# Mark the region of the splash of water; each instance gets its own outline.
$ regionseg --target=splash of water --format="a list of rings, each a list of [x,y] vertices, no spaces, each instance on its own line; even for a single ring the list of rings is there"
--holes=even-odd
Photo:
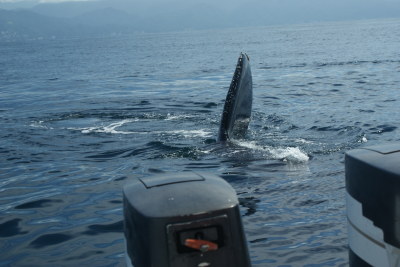
[[[258,144],[254,141],[239,141],[235,140],[237,141],[233,141],[236,145],[258,151],[264,152],[269,158],[274,159],[282,159],[280,160],[296,163],[303,163],[309,161],[309,156],[305,153],[298,147],[277,147],[277,148],[269,146],[263,146]]]

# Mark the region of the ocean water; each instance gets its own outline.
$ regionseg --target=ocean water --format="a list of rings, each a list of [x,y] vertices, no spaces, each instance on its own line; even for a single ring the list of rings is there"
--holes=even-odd
[[[344,153],[350,149],[400,140],[399,120],[400,114],[400,19],[376,20],[169,33],[121,35],[70,39],[36,40],[0,43],[0,266],[125,266],[122,214],[122,187],[130,180],[163,172],[206,171],[219,175],[231,184],[237,192],[253,266],[344,266],[348,264],[345,208]],[[249,54],[253,73],[254,95],[252,120],[246,138],[219,145],[216,140],[223,104],[238,57],[241,51]]]

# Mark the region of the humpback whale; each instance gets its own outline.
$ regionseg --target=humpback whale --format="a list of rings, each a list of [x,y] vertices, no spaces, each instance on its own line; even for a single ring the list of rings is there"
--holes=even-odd
[[[239,57],[233,77],[227,94],[221,119],[218,137],[218,141],[225,141],[232,139],[242,138],[245,136],[250,121],[252,106],[252,76],[249,62],[249,58],[246,53],[241,53]]]

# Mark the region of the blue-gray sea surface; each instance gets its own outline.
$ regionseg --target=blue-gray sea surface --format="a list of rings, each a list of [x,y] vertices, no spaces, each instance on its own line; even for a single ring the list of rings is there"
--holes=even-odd
[[[122,186],[131,180],[161,172],[206,171],[220,175],[234,187],[239,197],[242,216],[253,266],[347,266],[347,231],[345,209],[344,153],[350,149],[400,140],[399,120],[400,116],[400,20],[379,20],[169,33],[120,35],[108,37],[0,42],[0,266],[125,266],[122,207]],[[246,139],[219,145],[216,140],[223,104],[238,57],[242,50],[250,55],[254,87],[253,116]]]

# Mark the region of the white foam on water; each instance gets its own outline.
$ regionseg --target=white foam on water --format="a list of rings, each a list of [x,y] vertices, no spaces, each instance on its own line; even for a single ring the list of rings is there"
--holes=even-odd
[[[28,126],[35,128],[49,129],[53,129],[52,127],[45,125],[44,126],[44,121],[32,121],[30,125]]]
[[[232,141],[237,145],[254,150],[265,152],[268,156],[269,157],[273,159],[281,159],[285,161],[297,163],[303,163],[308,161],[309,159],[308,155],[300,150],[300,148],[296,147],[280,147],[276,148],[268,146],[262,146],[253,141]]]
[[[78,130],[85,134],[94,133],[100,133],[121,134],[150,134],[146,130],[145,132],[141,131],[124,131],[118,130],[118,128],[130,123],[139,121],[139,119],[127,119],[106,125],[80,128],[67,128],[73,130]],[[214,134],[204,129],[200,129],[198,130],[183,130],[161,131],[151,131],[151,134],[160,134],[165,135],[163,134],[174,135],[181,135],[185,138],[191,138],[196,137],[205,138],[210,137]]]
[[[271,149],[271,153],[277,158],[282,158],[286,161],[295,162],[299,162],[299,163],[303,162],[307,162],[309,159],[308,155],[303,152],[297,147],[287,147],[285,148],[281,148]]]
[[[311,141],[301,138],[297,138],[299,139],[295,139],[295,142],[298,142],[304,144],[312,144],[315,142]]]
[[[181,130],[167,131],[163,133],[172,134],[177,134],[182,135],[186,138],[196,137],[207,138],[205,137],[210,137],[214,134],[211,132],[207,131],[203,129],[199,129],[201,130]]]
[[[112,123],[108,125],[103,126],[99,126],[80,128],[69,128],[67,129],[78,130],[85,134],[92,133],[102,133],[121,134],[132,134],[137,132],[127,131],[119,131],[116,129],[128,123],[139,121],[138,119],[126,119],[121,121]]]
[[[364,143],[368,142],[368,140],[364,134],[358,142],[360,143]]]
[[[169,113],[168,112],[167,117],[165,120],[167,121],[172,120],[178,120],[190,118],[193,116],[185,115],[173,115]]]

